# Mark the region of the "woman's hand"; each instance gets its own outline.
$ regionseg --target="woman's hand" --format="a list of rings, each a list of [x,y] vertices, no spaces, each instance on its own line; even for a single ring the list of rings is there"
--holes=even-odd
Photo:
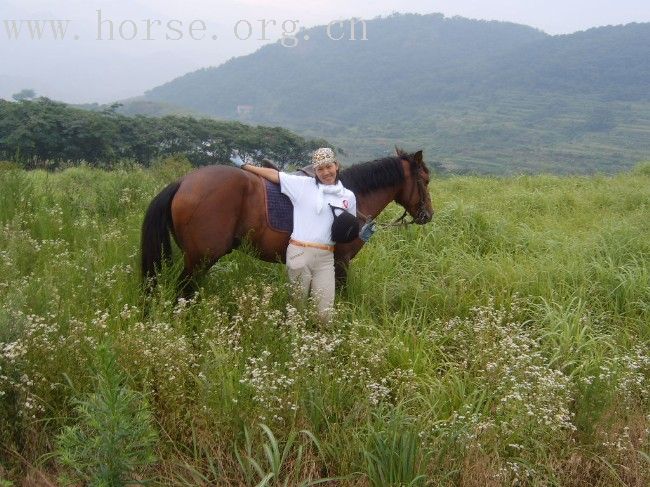
[[[376,223],[372,220],[362,226],[359,232],[359,237],[363,242],[368,242],[372,236],[376,231]]]
[[[240,168],[244,168],[243,167],[246,163],[241,157],[238,152],[237,150],[233,150],[230,157],[230,161],[236,166]]]

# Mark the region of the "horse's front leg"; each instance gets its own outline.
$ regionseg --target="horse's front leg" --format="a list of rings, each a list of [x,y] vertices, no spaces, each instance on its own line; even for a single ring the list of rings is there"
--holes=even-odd
[[[348,244],[338,244],[335,253],[335,281],[337,289],[341,288],[346,285],[349,266],[350,262],[363,246],[363,242],[358,239]]]
[[[349,264],[349,258],[342,256],[338,256],[340,257],[335,257],[335,284],[337,289],[344,287],[347,281],[347,276]]]

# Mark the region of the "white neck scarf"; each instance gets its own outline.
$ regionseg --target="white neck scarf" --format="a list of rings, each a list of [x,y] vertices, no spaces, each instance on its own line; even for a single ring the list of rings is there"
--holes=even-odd
[[[332,194],[338,196],[342,196],[345,188],[339,180],[337,183],[333,185],[318,184],[317,207],[317,213],[320,214],[323,208],[324,204],[324,194]]]

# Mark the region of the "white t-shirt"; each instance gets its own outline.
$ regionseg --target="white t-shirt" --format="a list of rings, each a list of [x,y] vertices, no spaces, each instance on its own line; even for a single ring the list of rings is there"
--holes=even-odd
[[[350,213],[356,216],[356,199],[354,193],[346,188],[339,182],[335,185],[319,185],[313,177],[292,175],[281,172],[279,173],[281,192],[290,198],[293,204],[293,231],[291,238],[301,241],[329,245],[335,245],[331,238],[331,226],[334,218],[329,204],[346,209]],[[318,211],[319,204],[322,195],[322,208]],[[342,210],[336,210],[337,216]]]

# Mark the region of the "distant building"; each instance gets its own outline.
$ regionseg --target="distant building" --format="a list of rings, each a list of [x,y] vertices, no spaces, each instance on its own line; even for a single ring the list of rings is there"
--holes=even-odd
[[[247,116],[251,114],[255,106],[251,105],[237,105],[236,111],[237,111],[238,116]]]

